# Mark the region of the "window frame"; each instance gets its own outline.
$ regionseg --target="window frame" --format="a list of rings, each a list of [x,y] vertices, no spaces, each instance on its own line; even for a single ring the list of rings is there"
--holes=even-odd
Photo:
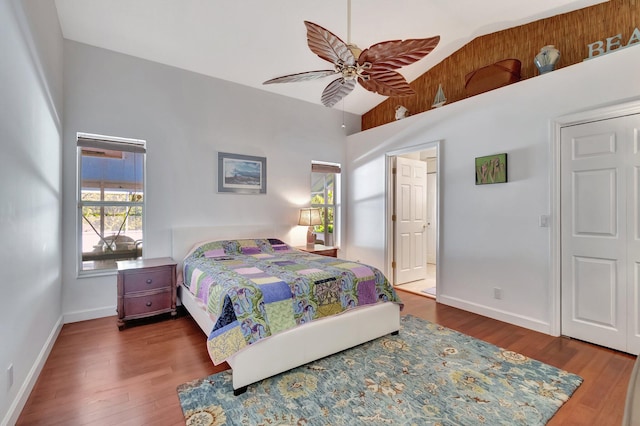
[[[339,246],[339,239],[341,224],[340,219],[341,170],[340,164],[334,163],[321,162],[313,161],[311,171],[311,182],[310,199],[313,200],[313,174],[324,174],[323,195],[325,202],[321,204],[311,202],[309,207],[318,208],[322,211],[323,225],[317,225],[323,227],[322,239],[325,243],[325,246],[335,247]],[[333,185],[333,203],[327,203],[328,198],[327,175],[334,174]],[[333,208],[333,232],[331,233],[334,241],[329,241],[328,212],[329,208]]]
[[[77,156],[76,163],[77,168],[76,195],[76,221],[77,239],[76,243],[77,277],[112,275],[117,272],[117,267],[94,269],[83,269],[83,207],[121,207],[141,207],[142,222],[141,226],[143,238],[146,232],[146,141],[142,140],[84,133],[78,133],[76,143]],[[96,201],[82,200],[82,149],[87,147],[125,152],[142,153],[142,201]],[[143,249],[141,258],[145,258],[145,250]]]

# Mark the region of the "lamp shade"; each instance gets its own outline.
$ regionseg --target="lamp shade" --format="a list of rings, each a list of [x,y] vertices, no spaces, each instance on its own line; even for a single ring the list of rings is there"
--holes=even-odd
[[[301,208],[300,211],[298,225],[303,226],[313,226],[323,224],[319,208]]]

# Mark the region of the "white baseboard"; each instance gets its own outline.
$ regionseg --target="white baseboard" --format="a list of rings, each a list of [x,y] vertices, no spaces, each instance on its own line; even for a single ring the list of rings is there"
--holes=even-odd
[[[115,306],[107,306],[109,307],[98,308],[94,309],[70,312],[63,314],[64,324],[83,321],[88,320],[113,316],[117,315],[117,311]]]
[[[461,299],[440,294],[437,299],[438,302],[450,306],[474,313],[511,324],[550,335],[553,335],[551,329],[551,324],[528,317],[489,307]]]
[[[11,404],[7,413],[0,424],[3,426],[8,425],[14,425],[17,421],[32,391],[57,338],[62,328],[64,318],[60,317],[53,328],[48,338],[38,356],[34,364],[30,370],[25,380],[22,384],[14,400]]]

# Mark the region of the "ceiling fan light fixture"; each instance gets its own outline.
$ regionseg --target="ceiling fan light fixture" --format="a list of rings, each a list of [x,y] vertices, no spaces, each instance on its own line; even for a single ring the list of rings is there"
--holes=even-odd
[[[347,44],[330,31],[309,21],[304,21],[307,28],[307,42],[310,50],[321,58],[333,64],[335,70],[310,71],[283,76],[265,81],[265,84],[306,81],[332,75],[339,77],[325,88],[321,97],[321,101],[326,107],[331,107],[354,89],[356,80],[366,90],[385,96],[405,96],[415,94],[403,76],[395,70],[420,60],[432,51],[439,44],[440,37],[436,36],[424,39],[397,40],[378,43],[363,51],[352,43]]]
[[[350,44],[347,44],[347,47],[351,52],[356,60],[357,61],[360,56],[362,52],[362,49],[361,49],[356,45],[352,43],[348,43]]]
[[[353,66],[349,66],[344,68],[343,68],[341,72],[342,76],[345,80],[353,80],[357,78],[358,78],[359,74],[358,68]]]

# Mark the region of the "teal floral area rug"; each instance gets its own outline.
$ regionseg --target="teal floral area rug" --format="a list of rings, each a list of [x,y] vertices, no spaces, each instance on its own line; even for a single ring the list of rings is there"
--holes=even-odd
[[[181,385],[177,390],[187,425],[479,425],[544,425],[583,382],[580,377],[554,367],[412,316],[404,316],[401,321],[400,335],[390,335],[297,368],[249,386],[248,391],[237,397],[233,395],[231,372],[227,371]]]

